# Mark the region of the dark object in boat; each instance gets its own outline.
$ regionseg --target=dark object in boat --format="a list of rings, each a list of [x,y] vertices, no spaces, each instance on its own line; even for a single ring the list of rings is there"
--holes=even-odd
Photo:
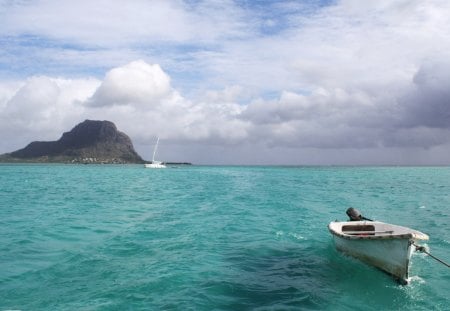
[[[360,220],[374,221],[372,220],[367,218],[361,215],[361,213],[356,209],[351,207],[347,209],[346,213],[349,217],[351,222],[352,221],[362,221]]]

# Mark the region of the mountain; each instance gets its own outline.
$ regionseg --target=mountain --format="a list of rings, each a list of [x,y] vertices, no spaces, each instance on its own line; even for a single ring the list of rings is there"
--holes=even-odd
[[[86,120],[77,125],[69,132],[65,132],[59,140],[55,141],[38,141],[32,142],[24,148],[10,153],[4,154],[0,156],[0,162],[52,162],[75,163],[143,163],[145,162],[137,153],[134,149],[131,139],[124,133],[118,131],[114,123],[107,121]]]

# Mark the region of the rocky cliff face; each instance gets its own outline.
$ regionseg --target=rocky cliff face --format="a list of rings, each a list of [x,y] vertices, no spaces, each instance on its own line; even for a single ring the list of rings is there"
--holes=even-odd
[[[1,156],[0,160],[7,161],[46,162],[97,163],[144,163],[143,159],[138,155],[134,148],[130,138],[125,134],[117,130],[116,126],[111,121],[100,121],[87,120],[77,125],[69,132],[64,133],[58,141],[42,142],[39,141],[33,142],[24,148]]]

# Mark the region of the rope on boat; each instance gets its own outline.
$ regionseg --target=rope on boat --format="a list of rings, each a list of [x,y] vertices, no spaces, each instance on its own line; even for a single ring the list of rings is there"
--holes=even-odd
[[[450,265],[442,260],[434,256],[427,251],[424,246],[422,246],[418,245],[414,243],[412,244],[416,247],[416,251],[424,252],[432,258],[446,266],[450,268]]]

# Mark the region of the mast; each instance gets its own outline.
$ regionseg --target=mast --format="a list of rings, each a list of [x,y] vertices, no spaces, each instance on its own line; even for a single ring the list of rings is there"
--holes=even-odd
[[[156,162],[155,161],[155,156],[157,149],[159,140],[159,136],[157,139],[157,140],[154,150],[152,159],[152,163]]]

